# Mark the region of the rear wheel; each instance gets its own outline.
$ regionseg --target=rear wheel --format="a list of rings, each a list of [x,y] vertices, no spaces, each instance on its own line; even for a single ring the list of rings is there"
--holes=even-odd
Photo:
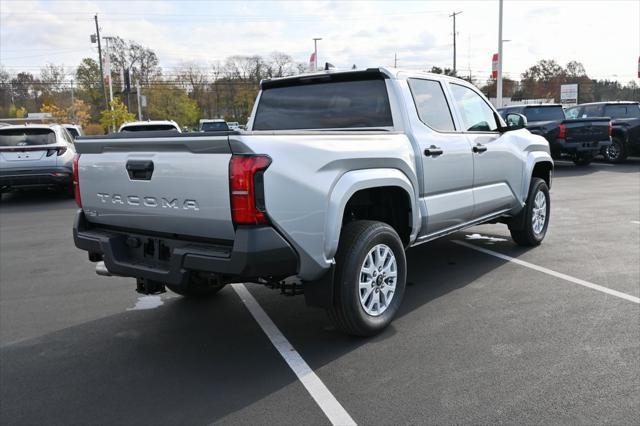
[[[406,262],[403,244],[395,230],[390,226],[381,222],[363,220],[349,223],[343,228],[336,257],[335,294],[333,306],[327,310],[329,317],[338,329],[348,334],[360,336],[371,336],[380,332],[390,324],[398,310],[403,298],[406,279]]]
[[[603,154],[606,160],[613,163],[619,163],[623,161],[627,158],[627,153],[624,141],[621,137],[617,136],[612,138],[612,144],[606,148],[603,152]]]
[[[586,166],[590,164],[593,161],[594,157],[592,154],[579,154],[573,159],[574,163],[578,166]]]
[[[533,178],[531,183],[529,192],[525,207],[523,212],[524,216],[524,229],[510,229],[510,231],[513,241],[522,246],[535,246],[540,245],[546,234],[549,222],[550,212],[550,198],[548,186],[544,180],[539,178]]]
[[[172,285],[168,284],[165,286],[175,293],[190,298],[207,298],[211,297],[220,291],[225,285],[217,282],[217,281],[205,276],[201,276],[196,274],[191,274],[188,281],[181,285]]]

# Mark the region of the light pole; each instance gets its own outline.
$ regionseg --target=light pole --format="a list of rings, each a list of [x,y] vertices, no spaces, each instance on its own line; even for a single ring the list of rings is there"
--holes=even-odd
[[[323,39],[321,38],[313,38],[314,44],[314,71],[317,71],[318,67],[317,66],[318,62],[317,43],[319,41]]]
[[[462,13],[462,11],[458,12],[454,12],[450,15],[448,16],[453,18],[453,74],[455,77],[457,69],[456,58],[456,16]]]
[[[502,35],[503,11],[503,0],[499,0],[499,22],[498,37],[499,41],[498,48],[498,57],[497,80],[497,86],[496,103],[498,108],[502,107],[502,97],[503,93],[502,82],[502,65],[503,57],[502,59],[503,51],[502,46],[503,42]]]

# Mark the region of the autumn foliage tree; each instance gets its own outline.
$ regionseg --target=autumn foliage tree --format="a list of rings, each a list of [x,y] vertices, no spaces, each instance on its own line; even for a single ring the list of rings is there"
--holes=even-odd
[[[124,123],[135,120],[135,115],[129,112],[127,108],[120,99],[114,98],[110,103],[110,109],[101,111],[100,123],[105,130],[109,128],[117,129]]]

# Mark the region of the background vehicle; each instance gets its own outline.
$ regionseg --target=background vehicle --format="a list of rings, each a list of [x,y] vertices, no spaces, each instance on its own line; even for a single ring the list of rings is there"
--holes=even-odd
[[[388,325],[400,307],[406,281],[405,249],[483,222],[500,221],[508,225],[515,243],[527,246],[540,245],[546,233],[550,209],[549,189],[553,166],[547,140],[524,129],[524,116],[508,114],[509,128],[475,87],[462,80],[441,75],[375,68],[359,71],[321,73],[263,81],[246,134],[231,132],[206,135],[173,135],[167,132],[152,145],[139,143],[135,135],[80,138],[77,168],[79,210],[74,227],[75,246],[87,251],[100,274],[136,277],[138,291],[149,294],[164,291],[165,285],[178,294],[196,297],[210,296],[229,282],[279,283],[295,276],[302,284],[308,305],[324,307],[338,328],[354,335],[373,335]]]
[[[175,131],[181,134],[181,130],[179,126],[175,121],[169,120],[150,120],[146,121],[140,121],[124,123],[124,124],[120,126],[118,132],[135,132],[158,131]]]
[[[240,128],[240,126],[238,122],[229,122],[227,123],[230,130],[239,130]]]
[[[208,131],[227,131],[231,129],[228,124],[225,120],[221,119],[201,119],[199,122],[199,131],[203,132]]]
[[[62,127],[66,129],[73,138],[76,138],[83,135],[83,132],[81,126],[73,124],[62,124]]]
[[[4,193],[13,189],[40,186],[49,186],[58,187],[73,196],[72,164],[75,153],[73,139],[65,129],[59,125],[30,124],[28,125],[8,125],[0,128],[0,190]]]
[[[603,155],[608,161],[615,162],[620,162],[625,160],[628,155],[640,155],[640,102],[635,102],[620,101],[618,102],[603,102],[583,104],[567,109],[567,116],[574,118],[607,117],[612,120],[612,144],[601,151]]]
[[[606,118],[581,118],[567,119],[564,110],[561,105],[555,104],[543,105],[523,105],[500,108],[499,111],[503,118],[510,113],[516,113],[523,114],[527,119],[527,129],[533,133],[543,136],[550,144],[552,156],[559,159],[562,155],[567,155],[578,165],[588,165],[597,154],[611,145],[611,137],[610,120]]]

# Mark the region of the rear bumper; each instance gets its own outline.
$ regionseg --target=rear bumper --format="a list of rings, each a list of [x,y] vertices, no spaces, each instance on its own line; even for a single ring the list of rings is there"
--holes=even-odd
[[[77,248],[90,252],[90,258],[95,261],[102,260],[111,274],[157,281],[170,284],[183,284],[188,278],[188,273],[194,271],[214,273],[229,281],[249,280],[261,277],[271,277],[282,278],[297,274],[298,262],[297,254],[285,239],[272,227],[237,227],[234,243],[229,245],[187,240],[97,227],[87,221],[83,211],[79,210],[76,216],[73,231],[74,242]]]
[[[31,186],[62,185],[72,185],[72,170],[64,167],[57,167],[55,168],[49,168],[25,170],[4,170],[0,171],[0,186],[8,186],[12,187]]]
[[[558,152],[569,154],[581,154],[588,153],[595,154],[599,153],[602,149],[611,145],[611,140],[598,141],[594,142],[567,142],[563,139],[557,139],[551,146],[552,150]]]

